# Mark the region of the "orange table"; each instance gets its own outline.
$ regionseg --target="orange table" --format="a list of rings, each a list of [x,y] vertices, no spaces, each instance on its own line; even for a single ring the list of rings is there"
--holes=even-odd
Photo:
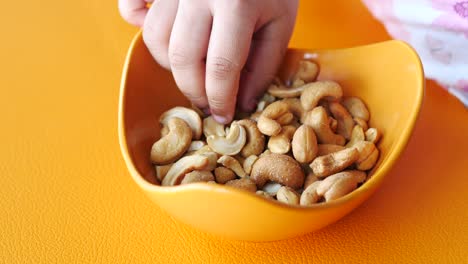
[[[435,84],[429,82],[421,115],[408,148],[379,191],[361,207],[337,223],[318,232],[290,240],[270,243],[253,243],[224,240],[198,231],[174,221],[145,197],[128,175],[119,151],[117,135],[117,104],[121,68],[129,42],[137,30],[120,21],[115,1],[49,1],[29,1],[21,6],[17,1],[2,1],[0,12],[2,40],[0,46],[0,114],[2,125],[0,132],[0,263],[92,263],[101,262],[124,263],[208,263],[233,262],[299,263],[307,261],[331,263],[345,262],[396,263],[468,263],[468,207],[467,202],[468,170],[468,111],[455,99]],[[358,1],[303,1],[292,47],[345,47],[388,39],[382,27],[374,21]],[[318,27],[329,29],[327,34],[313,34]]]

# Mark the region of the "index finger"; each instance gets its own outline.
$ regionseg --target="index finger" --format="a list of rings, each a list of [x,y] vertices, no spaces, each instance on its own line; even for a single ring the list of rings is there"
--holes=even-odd
[[[206,92],[211,112],[217,121],[223,123],[228,123],[232,120],[236,103],[236,98],[239,85],[240,74],[248,56],[250,46],[255,24],[255,21],[246,18],[229,9],[223,9],[218,13],[214,13],[213,23],[206,60]]]

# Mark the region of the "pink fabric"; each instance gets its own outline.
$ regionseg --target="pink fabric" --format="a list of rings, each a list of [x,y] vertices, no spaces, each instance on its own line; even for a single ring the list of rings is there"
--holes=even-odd
[[[363,0],[375,17],[379,19],[394,38],[403,40],[412,45],[418,52],[424,65],[426,76],[437,81],[445,87],[468,107],[468,0]]]

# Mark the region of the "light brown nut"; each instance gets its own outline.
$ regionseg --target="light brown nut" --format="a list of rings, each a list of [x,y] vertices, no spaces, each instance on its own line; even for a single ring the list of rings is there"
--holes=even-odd
[[[268,155],[262,156],[256,161],[252,169],[251,175],[251,179],[256,182],[257,186],[261,188],[266,182],[270,181],[274,181],[281,184],[295,189],[299,188],[303,186],[305,176],[298,162],[291,157],[283,154],[277,154],[273,153]]]
[[[281,101],[277,101],[267,106],[260,116],[257,123],[258,128],[263,135],[271,136],[278,135],[281,131],[281,125],[275,120],[279,117],[288,112],[288,105]]]
[[[307,83],[304,80],[300,79],[297,79],[293,80],[293,81],[291,85],[292,88],[297,88],[305,85]],[[297,95],[300,96],[300,95],[301,94]]]
[[[307,189],[308,186],[319,180],[317,176],[312,172],[308,174],[305,179],[303,188],[304,190]]]
[[[321,196],[317,194],[317,187],[320,185],[321,181],[315,181],[306,188],[305,188],[300,197],[300,205],[305,206],[309,206],[315,204],[320,200]]]
[[[276,195],[278,191],[282,186],[281,184],[274,182],[267,182],[262,188],[262,190],[272,196],[276,196]]]
[[[256,111],[259,112],[263,111],[267,106],[277,100],[276,99],[273,95],[272,95],[268,93],[265,93],[259,101],[258,105],[257,103],[257,107]]]
[[[247,175],[242,167],[239,162],[239,161],[232,157],[230,156],[224,155],[220,157],[217,162],[225,167],[230,169],[235,172],[236,175],[240,177],[246,177]]]
[[[277,123],[278,123],[282,126],[288,125],[294,121],[294,115],[292,113],[288,112],[287,112],[276,119]]]
[[[256,193],[258,195],[268,199],[273,200],[274,198],[269,194],[268,193],[261,190],[257,190]]]
[[[301,60],[300,62],[299,60],[299,65],[298,69],[293,78],[293,80],[297,80],[298,79],[302,80],[307,83],[310,82],[315,81],[319,72],[319,65],[314,62],[305,60]]]
[[[288,153],[291,148],[291,141],[296,130],[297,129],[293,126],[284,126],[282,129],[281,133],[275,136],[270,137],[270,138],[268,142],[268,148],[272,153],[283,154]]]
[[[354,121],[352,117],[346,109],[346,108],[341,105],[340,103],[336,102],[330,102],[329,105],[330,110],[333,116],[337,121],[337,130],[336,128],[337,133],[343,136],[347,139],[349,140],[351,136],[352,130],[354,126]]]
[[[211,171],[212,171],[216,168],[217,164],[218,157],[217,153],[213,152],[205,152],[199,155],[205,156],[208,158],[208,162],[207,166],[205,166],[204,170]]]
[[[346,148],[343,146],[331,144],[318,144],[318,151],[317,156],[322,156],[339,151],[340,151]]]
[[[174,117],[169,120],[167,124],[169,130],[168,134],[157,141],[152,145],[151,152],[151,161],[158,165],[163,165],[168,164],[173,162],[182,156],[186,151],[189,147],[191,142],[192,136],[192,132],[190,128],[186,122],[180,118]]]
[[[222,184],[224,184],[229,181],[232,180],[236,179],[236,175],[235,174],[232,170],[225,167],[217,167],[214,171],[214,173],[216,178],[216,182]]]
[[[241,151],[244,146],[246,142],[247,136],[244,127],[240,125],[235,122],[232,122],[229,132],[225,137],[213,135],[207,137],[207,142],[208,146],[210,146],[213,151],[222,155],[235,155]]]
[[[259,131],[255,122],[251,120],[247,119],[241,120],[236,122],[245,128],[246,132],[246,143],[242,149],[240,153],[243,157],[248,157],[252,155],[260,155],[265,147],[265,136]]]
[[[214,177],[212,173],[209,171],[200,171],[196,170],[186,174],[180,184],[182,185],[191,183],[202,182],[214,181]]]
[[[283,85],[279,85],[271,84],[268,89],[268,93],[276,97],[281,98],[291,98],[300,96],[304,88],[303,86],[289,87],[287,87]]]
[[[379,141],[382,135],[382,134],[378,129],[374,128],[370,128],[366,130],[365,135],[366,141],[369,141],[375,144]]]
[[[361,126],[357,125],[355,125],[352,131],[351,137],[349,142],[346,145],[346,147],[350,147],[354,146],[357,142],[366,140],[365,139],[365,135],[363,130]]]
[[[229,181],[224,185],[247,191],[255,193],[257,191],[257,187],[255,183],[251,179],[247,178],[241,178],[243,179],[238,179]]]
[[[156,174],[157,179],[161,182],[164,178],[169,170],[172,166],[174,164],[170,163],[172,164],[162,165],[157,165],[155,166]]]
[[[179,106],[171,109],[163,113],[160,117],[159,121],[163,126],[167,125],[170,119],[177,117],[185,121],[189,125],[193,139],[200,139],[202,132],[202,122],[200,116],[192,109],[184,107],[179,107]]]
[[[356,162],[356,167],[357,169],[365,171],[366,170],[370,170],[375,164],[376,163],[379,156],[379,151],[376,147],[374,143],[366,141],[360,141],[354,145],[354,147],[358,152],[358,158]]]
[[[199,140],[195,141],[192,141],[187,151],[187,152],[200,150],[200,149],[206,145],[205,141]]]
[[[334,133],[329,126],[329,122],[328,117],[324,108],[322,107],[317,107],[312,110],[306,113],[304,117],[304,121],[303,123],[312,127],[317,137],[318,142],[322,144],[326,144],[345,145],[345,138],[342,136]]]
[[[189,156],[183,157],[174,163],[167,173],[162,182],[162,186],[171,186],[179,184],[182,179],[184,175],[194,170],[205,170],[209,165],[209,159],[207,156],[199,155],[193,155]]]
[[[199,155],[209,152],[214,152],[208,145],[204,145],[204,146],[197,150],[191,153],[191,155]]]
[[[243,163],[243,167],[244,171],[248,174],[250,174],[254,163],[258,160],[258,156],[256,155],[251,155],[245,159]]]
[[[271,154],[272,152],[268,149],[267,149],[261,154],[260,154],[259,158],[260,157]]]
[[[367,122],[370,118],[370,114],[366,106],[362,100],[360,98],[356,97],[346,97],[342,102],[344,106],[349,112],[353,117],[362,119],[363,120]]]
[[[283,103],[287,104],[289,112],[291,112],[293,115],[302,120],[303,117],[305,112],[302,106],[300,99],[296,98],[287,98],[282,100]]]
[[[353,117],[353,119],[357,125],[361,126],[364,131],[368,130],[368,125],[366,121],[360,118],[355,117],[354,119]]]
[[[346,149],[336,152],[322,156],[317,157],[310,165],[315,175],[319,177],[325,177],[343,170],[358,160],[359,156],[359,152],[354,148],[346,148]]]
[[[366,177],[366,173],[360,171],[353,170],[349,171],[345,171],[331,175],[319,183],[316,189],[316,193],[320,196],[324,196],[326,201],[330,201],[341,197],[353,191],[357,186],[361,182],[365,181]]]
[[[258,120],[260,116],[262,113],[263,112],[254,112],[252,115],[251,113],[250,120],[257,122],[258,122]]]
[[[284,203],[292,205],[298,205],[299,203],[299,194],[291,188],[286,186],[282,186],[278,191],[276,195],[277,200]]]
[[[335,119],[331,117],[329,117],[329,125],[331,129],[334,133],[336,133],[338,125],[338,121]]]
[[[304,163],[308,163],[312,161],[316,156],[318,151],[317,140],[315,133],[312,127],[305,125],[301,125],[296,131],[293,137],[292,142],[292,150],[294,158],[299,162]]]
[[[213,117],[214,116],[209,116],[203,119],[203,134],[204,134],[206,138],[213,135],[217,136],[224,137],[225,135],[224,125],[220,123],[217,122]]]
[[[303,92],[300,98],[302,106],[306,111],[313,110],[311,109],[315,108],[321,99],[326,99],[330,98],[334,100],[340,99],[342,97],[343,93],[341,86],[337,83],[332,81],[318,81],[312,83],[306,84]]]
[[[161,136],[162,137],[166,136],[169,132],[169,130],[168,126],[164,126],[162,127],[160,132]]]

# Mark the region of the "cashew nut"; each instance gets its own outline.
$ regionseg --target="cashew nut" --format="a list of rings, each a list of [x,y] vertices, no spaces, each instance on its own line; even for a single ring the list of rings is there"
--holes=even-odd
[[[257,103],[257,107],[256,111],[259,112],[263,111],[268,105],[276,101],[276,99],[273,95],[266,93],[265,93],[261,99],[260,98],[258,105]]]
[[[183,120],[179,118],[175,117],[169,120],[167,124],[169,130],[168,134],[160,139],[154,143],[151,149],[151,161],[158,165],[165,165],[173,162],[183,155],[189,147],[191,142],[192,134],[191,130],[187,123]]]
[[[244,177],[248,176],[247,175],[237,159],[234,158],[230,156],[224,155],[217,160],[218,164],[219,163],[235,172],[236,175],[243,178]]]
[[[245,144],[247,136],[244,127],[240,125],[235,122],[234,121],[231,125],[229,133],[225,137],[214,135],[207,137],[207,144],[216,152],[222,155],[235,155],[241,151]]]
[[[196,141],[192,141],[187,151],[187,152],[200,150],[200,149],[206,145],[206,143],[204,141],[200,140]]]
[[[209,159],[207,156],[199,155],[193,155],[189,156],[183,157],[174,163],[167,173],[162,182],[162,186],[171,186],[179,184],[183,176],[188,173],[194,170],[205,170],[209,165]]]
[[[365,171],[371,169],[375,164],[379,156],[379,152],[374,143],[366,141],[360,141],[354,145],[354,147],[358,152],[358,158],[356,161],[356,169],[361,170]]]
[[[271,154],[272,152],[268,149],[267,149],[261,154],[260,154],[259,158],[260,157]]]
[[[379,141],[382,135],[380,131],[375,128],[370,128],[366,130],[365,135],[366,141],[369,141],[375,144],[376,143]]]
[[[339,151],[345,149],[345,147],[343,146],[331,144],[318,144],[318,151],[317,156],[322,156]]]
[[[321,181],[316,190],[317,194],[324,197],[326,201],[334,200],[343,196],[347,194],[356,189],[358,184],[362,182],[366,179],[366,173],[359,171],[353,170],[351,171],[345,171],[332,175]]]
[[[243,157],[248,157],[252,155],[260,155],[264,149],[265,145],[265,138],[263,134],[259,130],[255,122],[251,120],[247,119],[242,119],[244,120],[237,121],[237,124],[243,126],[246,131],[246,143],[242,149],[240,153]]]
[[[268,93],[269,93],[274,96],[280,98],[291,98],[300,96],[303,90],[304,90],[304,86],[297,86],[296,82],[296,87],[292,87],[290,88],[282,85],[278,85],[272,84],[268,89]]]
[[[199,139],[202,133],[202,122],[200,116],[192,109],[184,107],[175,107],[167,111],[162,114],[159,120],[160,123],[164,125],[164,126],[168,124],[169,120],[175,117],[177,117],[185,121],[189,126],[191,130],[192,137],[195,139]]]
[[[172,166],[174,164],[170,163],[172,164],[162,165],[157,165],[155,166],[156,174],[157,179],[161,182],[164,178],[169,170]]]
[[[271,153],[271,154],[262,156],[257,160],[253,166],[251,174],[251,179],[256,182],[257,186],[262,187],[268,181],[274,181],[281,184],[295,189],[299,188],[303,186],[305,176],[298,162],[288,155]]]
[[[337,121],[338,122],[336,132],[337,130],[337,133],[343,136],[347,139],[349,140],[351,136],[352,130],[354,126],[354,121],[352,117],[346,109],[346,108],[341,105],[340,103],[336,102],[330,102],[329,105],[330,110],[333,116]]]
[[[232,180],[236,179],[236,175],[235,174],[232,170],[225,167],[217,167],[214,171],[215,176],[216,178],[216,182],[221,183],[219,184],[224,184],[229,181]]]
[[[276,195],[277,200],[284,203],[292,205],[298,205],[299,203],[299,194],[291,188],[286,186],[282,186],[278,191]]]
[[[303,188],[304,190],[310,185],[319,180],[317,176],[312,172],[308,174],[305,179]]]
[[[272,196],[266,192],[265,192],[261,190],[257,190],[256,193],[258,195],[271,200],[273,199],[273,196]]]
[[[225,135],[224,125],[217,122],[213,117],[214,116],[209,116],[203,119],[203,134],[204,134],[206,138],[213,135],[217,136],[224,137]]]
[[[366,106],[362,100],[360,98],[356,97],[346,97],[348,98],[344,98],[343,102],[342,102],[344,106],[354,118],[359,118],[365,121],[369,121],[370,115],[368,110]]]
[[[320,200],[321,197],[317,194],[317,187],[320,185],[321,181],[315,181],[306,187],[302,193],[300,199],[300,205],[307,206],[312,205],[316,203]]]
[[[257,187],[255,183],[251,179],[247,178],[241,178],[243,179],[238,179],[229,181],[224,184],[227,186],[228,186],[243,190],[256,193],[255,192],[257,191]]]
[[[243,163],[243,167],[244,171],[248,174],[250,174],[254,163],[258,160],[258,156],[254,155],[251,155],[245,159]]]
[[[319,143],[326,144],[345,145],[345,139],[343,136],[333,133],[329,125],[328,117],[324,108],[322,107],[317,107],[312,110],[306,113],[304,117],[304,121],[303,123],[312,127],[317,137]]]
[[[284,126],[279,134],[275,136],[270,137],[269,141],[268,142],[268,148],[272,153],[283,154],[288,153],[291,148],[291,141],[296,130],[296,127],[292,126]]]
[[[361,126],[364,131],[368,130],[368,125],[366,121],[360,118],[355,117],[354,119],[353,117],[354,122],[358,125]]]
[[[214,181],[214,177],[212,173],[209,171],[202,171],[194,170],[194,171],[187,173],[183,179],[180,184],[182,185],[191,183],[202,182]]]
[[[264,135],[273,136],[279,134],[281,131],[281,125],[275,120],[279,117],[288,112],[288,105],[281,101],[277,101],[267,106],[260,116],[257,124],[258,128]]]
[[[166,136],[169,132],[169,130],[168,126],[163,126],[161,129],[160,133],[161,137],[162,137]]]
[[[282,185],[278,183],[274,182],[268,182],[263,186],[262,190],[272,196],[275,196],[280,188],[282,187]]]
[[[193,155],[199,155],[209,152],[213,152],[213,151],[208,145],[204,145],[204,146],[197,150],[190,153],[186,153],[188,154]]]
[[[317,139],[315,134],[313,128],[307,125],[303,125],[298,128],[294,134],[292,141],[292,150],[294,158],[299,162],[302,163],[310,162],[316,157],[318,149],[317,143]]]
[[[338,125],[338,121],[332,117],[329,117],[329,125],[331,130],[335,133],[336,133]]]
[[[365,139],[365,137],[364,132],[361,126],[357,125],[355,125],[352,131],[350,140],[346,145],[346,147],[350,147],[354,146],[357,142],[366,140]]]
[[[319,81],[311,83],[306,85],[302,94],[300,98],[303,108],[307,111],[312,110],[318,104],[321,99],[326,99],[331,98],[335,100],[341,98],[343,94],[342,88],[338,83],[331,81]]]
[[[293,113],[287,112],[276,119],[276,122],[282,126],[288,125],[294,121],[294,115],[292,114]]]
[[[344,169],[351,165],[358,160],[359,156],[359,152],[354,148],[346,148],[346,149],[336,152],[322,156],[317,157],[310,165],[315,175],[319,177],[325,177],[343,170]]]
[[[287,98],[282,100],[283,103],[287,104],[289,112],[290,112],[298,118],[302,120],[304,113],[305,113],[299,98]]]
[[[300,79],[296,79],[292,82],[291,86],[292,88],[296,88],[302,86],[303,86],[307,83],[304,80]]]
[[[258,122],[258,120],[260,116],[262,113],[263,112],[256,112],[252,114],[251,113],[250,120],[252,120],[256,122]]]
[[[299,60],[299,65],[298,69],[293,78],[295,80],[299,79],[302,80],[307,83],[310,82],[315,81],[319,72],[319,68],[318,64],[314,63],[315,62],[305,60],[301,60],[300,62]]]

